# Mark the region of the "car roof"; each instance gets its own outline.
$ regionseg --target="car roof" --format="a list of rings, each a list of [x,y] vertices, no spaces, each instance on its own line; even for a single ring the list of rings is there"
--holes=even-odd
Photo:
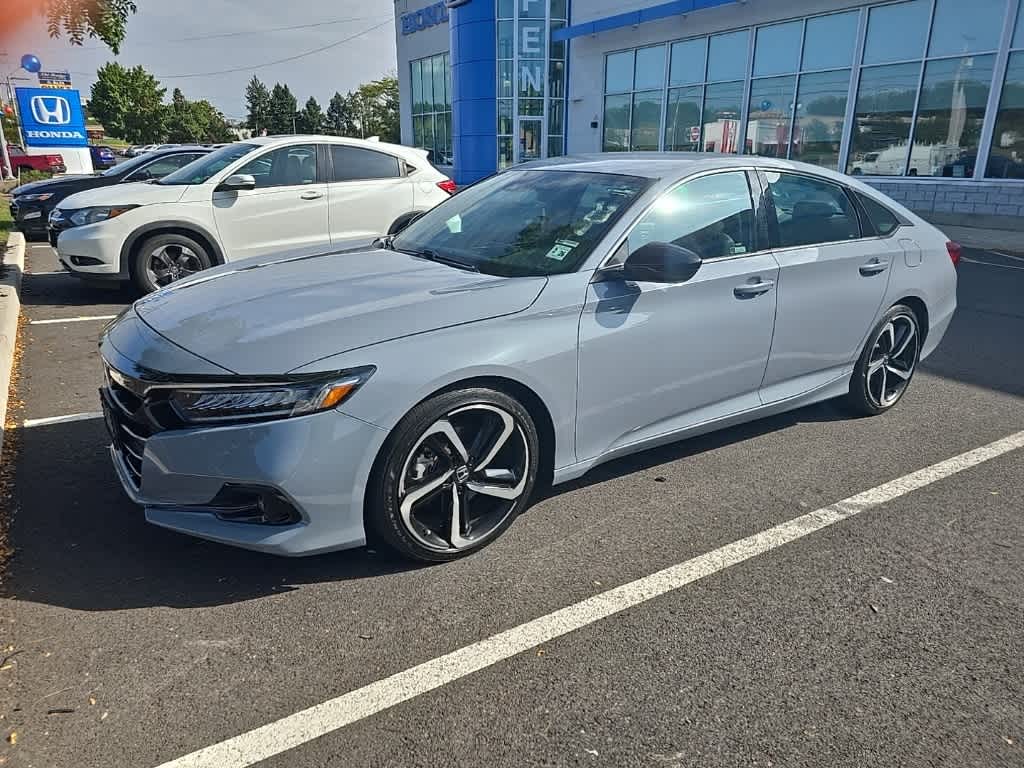
[[[426,157],[426,150],[411,147],[377,140],[312,134],[300,135],[265,136],[242,140],[242,142],[262,146],[284,145],[311,142],[361,147],[389,152],[407,157]]]
[[[767,170],[791,170],[823,177],[848,185],[855,181],[848,176],[814,165],[778,158],[712,153],[686,152],[624,152],[573,155],[534,161],[514,166],[509,169],[548,170],[562,170],[629,175],[652,179],[678,178],[700,172],[733,168],[761,168]]]

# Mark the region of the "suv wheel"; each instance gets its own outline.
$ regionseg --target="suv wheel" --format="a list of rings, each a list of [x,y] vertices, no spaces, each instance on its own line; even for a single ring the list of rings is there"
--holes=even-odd
[[[145,240],[138,249],[132,273],[134,282],[143,293],[149,293],[212,266],[212,259],[206,248],[196,240],[185,235],[173,233],[156,235]]]

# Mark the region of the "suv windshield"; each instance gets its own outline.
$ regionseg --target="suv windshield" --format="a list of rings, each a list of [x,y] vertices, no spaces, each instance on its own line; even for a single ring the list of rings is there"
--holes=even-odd
[[[162,185],[185,185],[202,184],[229,165],[256,149],[260,145],[245,143],[233,143],[211,153],[188,164],[164,177],[155,183]]]
[[[649,180],[633,176],[553,170],[541,171],[520,170],[500,173],[461,192],[413,222],[394,239],[392,245],[396,250],[463,264],[486,274],[509,276],[543,276],[574,271],[586,258],[612,225],[649,185]]]

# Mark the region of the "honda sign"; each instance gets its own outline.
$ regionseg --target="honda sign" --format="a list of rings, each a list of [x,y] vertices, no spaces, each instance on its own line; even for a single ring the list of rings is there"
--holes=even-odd
[[[48,89],[36,88],[20,88],[16,90],[22,123],[22,131],[27,145],[42,147],[83,147],[88,145],[84,114],[79,94],[76,90],[62,91],[59,95]]]

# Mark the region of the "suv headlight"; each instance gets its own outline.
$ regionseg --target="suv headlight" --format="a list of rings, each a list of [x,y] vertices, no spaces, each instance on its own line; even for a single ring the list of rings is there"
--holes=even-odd
[[[130,205],[126,206],[102,206],[85,208],[77,210],[70,215],[69,219],[74,226],[82,226],[96,223],[117,217],[128,211],[138,207],[137,205]]]
[[[54,193],[40,193],[36,194],[32,194],[14,195],[19,203],[26,202],[42,202],[52,198]]]
[[[308,379],[276,383],[228,384],[220,386],[184,386],[171,392],[170,401],[179,416],[188,423],[196,424],[258,419],[270,419],[292,417],[327,410],[335,407],[347,399],[370,378],[376,368],[368,367],[333,375],[329,378]]]

